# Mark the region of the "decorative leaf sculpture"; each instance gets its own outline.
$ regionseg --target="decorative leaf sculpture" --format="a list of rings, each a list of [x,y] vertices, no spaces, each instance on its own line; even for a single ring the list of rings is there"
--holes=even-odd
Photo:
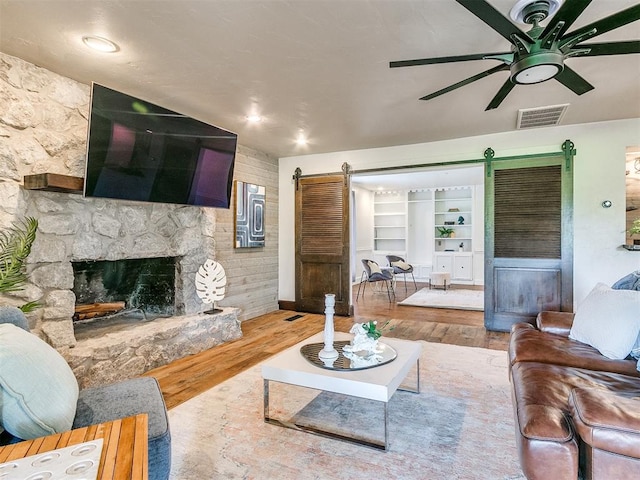
[[[195,277],[196,292],[199,298],[205,303],[210,303],[214,305],[214,310],[206,313],[216,312],[215,302],[223,299],[225,294],[226,280],[226,274],[221,264],[209,258],[198,270]]]

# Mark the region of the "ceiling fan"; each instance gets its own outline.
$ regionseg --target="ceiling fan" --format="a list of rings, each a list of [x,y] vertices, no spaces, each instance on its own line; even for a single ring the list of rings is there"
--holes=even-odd
[[[420,98],[420,100],[429,100],[498,72],[510,69],[510,76],[489,104],[485,110],[496,109],[515,86],[544,82],[554,78],[579,96],[593,89],[592,85],[564,63],[565,59],[572,57],[614,55],[640,53],[640,40],[600,43],[581,43],[587,40],[640,19],[640,3],[568,33],[567,31],[592,0],[540,0],[519,0],[510,12],[510,17],[516,22],[532,25],[528,32],[523,31],[493,7],[485,0],[455,0],[505,38],[511,43],[511,51],[397,61],[390,62],[390,68],[491,59],[499,61],[499,65]],[[553,15],[546,27],[541,27],[540,22]]]

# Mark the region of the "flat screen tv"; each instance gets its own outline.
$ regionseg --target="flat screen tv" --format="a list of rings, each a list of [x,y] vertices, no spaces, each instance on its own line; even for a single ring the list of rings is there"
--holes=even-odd
[[[225,208],[230,208],[237,138],[236,134],[142,100],[94,83],[92,89],[84,189],[84,196]]]

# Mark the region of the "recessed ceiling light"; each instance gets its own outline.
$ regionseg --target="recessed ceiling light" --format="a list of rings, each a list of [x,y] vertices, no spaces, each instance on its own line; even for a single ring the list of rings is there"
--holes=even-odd
[[[112,41],[102,37],[96,36],[83,36],[82,40],[85,45],[94,50],[106,53],[113,53],[119,51],[118,45]]]
[[[303,133],[300,133],[297,138],[296,140],[296,144],[301,145],[307,145],[308,141],[306,137],[305,137]]]
[[[260,115],[256,114],[246,115],[246,120],[251,123],[258,123],[262,121],[262,117]]]

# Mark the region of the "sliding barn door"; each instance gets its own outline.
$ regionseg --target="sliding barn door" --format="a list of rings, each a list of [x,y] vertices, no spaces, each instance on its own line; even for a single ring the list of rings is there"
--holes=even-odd
[[[509,331],[513,323],[524,322],[533,323],[538,313],[543,310],[560,311],[572,311],[573,304],[572,191],[572,163],[560,155],[556,157],[497,161],[488,165],[485,186],[486,201],[485,216],[485,326],[488,330]]]
[[[335,314],[348,316],[352,313],[350,296],[351,287],[349,274],[350,256],[349,210],[350,176],[346,174],[317,177],[301,178],[297,180],[295,220],[296,247],[295,264],[295,302],[297,311],[323,313],[325,308],[325,294],[331,293],[335,294]]]

